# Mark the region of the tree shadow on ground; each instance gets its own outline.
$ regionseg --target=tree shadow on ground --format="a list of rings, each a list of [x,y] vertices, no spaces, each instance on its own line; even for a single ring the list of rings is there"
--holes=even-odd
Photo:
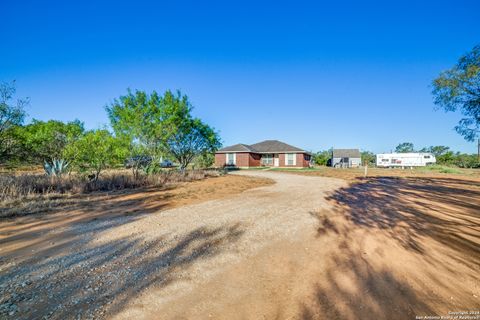
[[[26,319],[47,317],[57,319],[75,318],[79,314],[83,319],[89,316],[102,317],[101,312],[115,313],[146,288],[152,286],[165,286],[176,280],[176,270],[186,270],[194,262],[212,257],[240,238],[243,232],[242,225],[227,225],[216,228],[198,228],[184,235],[171,235],[167,238],[159,236],[149,240],[142,234],[135,233],[106,243],[98,243],[96,239],[101,232],[132,223],[150,214],[172,207],[172,203],[186,196],[191,197],[182,190],[171,192],[176,186],[159,188],[128,190],[110,193],[100,193],[77,196],[44,214],[4,219],[0,228],[1,253],[0,258],[0,318],[6,317],[13,311],[12,317]]]
[[[44,315],[51,319],[90,318],[88,317],[102,318],[107,314],[112,315],[120,311],[135,297],[145,289],[153,286],[161,288],[181,279],[192,264],[212,257],[224,250],[240,239],[244,231],[240,223],[214,228],[198,228],[176,239],[167,239],[160,237],[148,240],[140,236],[124,238],[106,243],[96,244],[87,242],[76,247],[74,252],[66,252],[34,261],[27,260],[1,273],[0,282],[5,293],[0,304],[6,306],[14,304],[18,308],[14,315],[18,319],[42,318]],[[1,308],[0,314],[6,316],[11,309]]]
[[[473,257],[480,257],[480,235],[478,231],[480,223],[480,184],[457,179],[435,178],[390,178],[381,177],[377,178],[362,179],[362,183],[356,183],[338,190],[327,198],[345,209],[347,218],[356,225],[366,228],[383,230],[409,250],[425,253],[420,240],[427,237],[458,251],[466,253]],[[480,260],[476,259],[477,265]]]
[[[330,238],[334,248],[326,249],[325,259],[334,267],[324,270],[320,281],[314,285],[311,303],[302,303],[299,318],[304,319],[414,319],[416,315],[438,315],[444,306],[478,308],[479,303],[470,290],[468,283],[478,283],[478,272],[480,264],[480,184],[471,181],[443,178],[396,178],[376,177],[364,179],[333,192],[327,198],[336,205],[334,212],[311,212],[312,216],[318,219],[317,238],[322,239]],[[403,258],[408,257],[410,262],[419,262],[415,271],[407,271],[395,255],[383,253],[390,250],[397,250]],[[425,283],[433,283],[446,289],[448,297],[418,290],[429,288]],[[442,279],[442,275],[448,275],[449,279],[461,278],[466,283],[451,283]],[[366,241],[379,252],[365,253]],[[379,239],[388,239],[388,243],[374,243]],[[461,272],[451,265],[461,266]],[[450,295],[458,300],[450,300]],[[415,290],[411,283],[416,283]]]
[[[83,237],[82,233],[77,232],[76,229],[87,229],[91,233],[100,232],[124,224],[130,223],[150,214],[169,207],[171,195],[167,192],[175,187],[128,190],[111,193],[100,193],[75,197],[44,214],[4,219],[0,229],[0,241],[4,249],[0,258],[0,263],[4,263],[13,258],[20,259],[23,252],[31,252],[39,250],[51,252],[59,251]]]
[[[354,250],[350,250],[347,243],[343,243],[340,248],[349,258],[330,257],[337,266],[322,273],[323,282],[314,285],[312,300],[301,305],[299,318],[304,320],[319,319],[337,319],[341,320],[354,319],[415,319],[419,309],[422,315],[432,315],[436,313],[416,295],[415,291],[403,280],[397,277],[391,272],[385,269],[379,269],[373,266],[358,253]]]

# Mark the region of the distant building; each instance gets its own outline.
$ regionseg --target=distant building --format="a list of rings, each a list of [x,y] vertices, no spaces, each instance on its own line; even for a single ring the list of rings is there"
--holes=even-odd
[[[359,167],[361,164],[361,155],[359,149],[332,149],[331,166],[334,167],[341,167],[345,168],[354,167]]]

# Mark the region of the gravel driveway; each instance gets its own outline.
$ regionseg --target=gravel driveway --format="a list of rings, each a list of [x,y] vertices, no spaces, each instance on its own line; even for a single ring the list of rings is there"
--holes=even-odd
[[[326,194],[346,184],[343,180],[319,177],[311,177],[266,171],[240,171],[231,174],[249,175],[273,179],[276,184],[249,190],[235,196],[158,212],[133,221],[129,216],[119,217],[111,221],[94,221],[75,226],[75,230],[61,230],[57,232],[74,232],[79,240],[66,244],[62,254],[56,253],[14,266],[4,264],[0,273],[0,281],[3,303],[0,307],[0,316],[8,318],[47,318],[52,319],[113,317],[127,319],[150,317],[155,310],[165,310],[178,298],[184,296],[230,266],[254,255],[270,245],[280,240],[294,241],[306,233],[313,233],[319,221],[310,213],[331,208],[325,199]]]

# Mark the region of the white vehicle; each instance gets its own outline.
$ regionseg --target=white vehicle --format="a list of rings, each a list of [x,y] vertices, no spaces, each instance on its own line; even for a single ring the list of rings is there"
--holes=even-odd
[[[376,154],[376,163],[377,167],[413,167],[424,166],[436,163],[436,159],[434,155],[430,153],[388,153],[384,154]]]

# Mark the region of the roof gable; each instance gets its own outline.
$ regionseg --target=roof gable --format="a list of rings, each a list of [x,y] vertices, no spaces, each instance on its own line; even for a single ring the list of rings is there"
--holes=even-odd
[[[340,158],[344,157],[353,158],[361,158],[361,155],[359,149],[333,149],[333,150],[332,154],[333,158]]]
[[[243,144],[234,144],[236,145],[228,146],[218,150],[217,152],[255,152],[249,145]]]
[[[266,153],[296,153],[294,152],[303,153],[309,153],[304,150],[277,140],[267,140],[251,145],[241,144],[237,144],[230,146],[228,146],[218,150],[217,153],[236,152]]]
[[[267,140],[251,145],[251,147],[259,152],[264,153],[270,153],[291,152],[304,152],[304,150],[290,145],[280,141],[276,140]]]

